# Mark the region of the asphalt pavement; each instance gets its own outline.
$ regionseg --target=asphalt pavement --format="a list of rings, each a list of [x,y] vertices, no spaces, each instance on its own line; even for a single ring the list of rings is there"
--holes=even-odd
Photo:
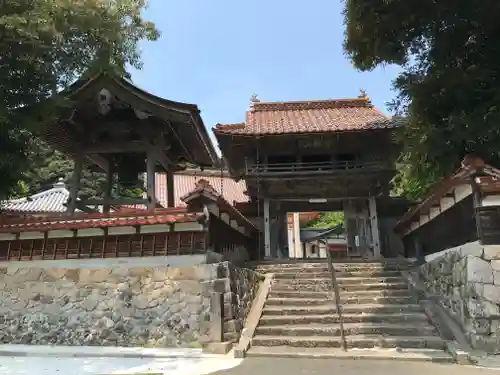
[[[471,366],[463,366],[455,364],[443,364],[428,362],[421,362],[378,360],[332,359],[290,358],[255,358],[251,357],[245,359],[240,365],[230,369],[212,373],[212,375],[323,375],[327,374],[356,375],[469,375],[500,375],[500,369],[490,369]]]

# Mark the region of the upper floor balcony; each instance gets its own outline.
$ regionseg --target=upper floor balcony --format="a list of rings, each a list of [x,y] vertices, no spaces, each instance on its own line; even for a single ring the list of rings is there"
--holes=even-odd
[[[395,164],[387,161],[343,161],[333,160],[335,161],[288,162],[246,163],[245,173],[249,177],[294,177],[337,174],[342,175],[349,174],[390,172],[395,170]]]

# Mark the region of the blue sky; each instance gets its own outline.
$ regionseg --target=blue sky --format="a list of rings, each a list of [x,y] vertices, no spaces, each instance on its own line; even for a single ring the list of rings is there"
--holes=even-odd
[[[314,100],[353,97],[359,96],[359,89],[365,89],[375,105],[387,113],[386,103],[396,95],[391,90],[391,82],[398,72],[397,67],[383,67],[371,72],[359,72],[354,69],[343,53],[342,44],[344,31],[341,0],[254,0],[250,1],[220,0],[150,0],[149,8],[145,12],[145,18],[154,22],[162,34],[159,41],[142,43],[143,70],[131,72],[134,84],[156,95],[173,100],[197,104],[206,126],[209,130],[217,123],[229,123],[242,122],[252,94],[256,93],[261,101]]]

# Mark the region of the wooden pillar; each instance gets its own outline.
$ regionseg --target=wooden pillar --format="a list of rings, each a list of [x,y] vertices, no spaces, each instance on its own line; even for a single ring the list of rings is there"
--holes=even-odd
[[[472,176],[470,180],[471,181],[471,185],[473,196],[473,211],[476,227],[476,231],[477,237],[480,241],[481,239],[481,231],[479,217],[478,212],[478,208],[482,206],[482,196],[481,191],[478,184],[475,179],[475,176]]]
[[[167,171],[167,207],[175,207],[175,197],[174,174],[173,169]]]
[[[110,211],[110,204],[108,203],[111,199],[111,195],[113,186],[113,180],[114,172],[113,163],[110,163],[109,166],[108,170],[106,173],[106,184],[104,194],[103,214],[104,213],[109,213]]]
[[[297,257],[301,257],[305,259],[306,257],[306,252],[301,245],[300,236],[300,220],[299,213],[294,211],[293,216],[293,232],[294,242],[295,252],[297,255]],[[301,256],[299,254],[302,252]]]
[[[290,258],[295,258],[297,257],[296,250],[294,244],[294,230],[293,217],[293,213],[288,213],[288,211],[286,215],[287,219],[287,233],[288,249],[288,253]]]
[[[414,233],[413,234],[413,240],[414,244],[415,258],[417,259],[417,263],[420,265],[424,264],[426,263],[425,259],[425,255],[423,253],[421,243],[418,234]]]
[[[265,256],[266,258],[271,256],[271,249],[270,228],[270,203],[268,198],[264,198],[264,242]]]
[[[70,193],[67,205],[67,209],[66,214],[71,215],[75,212],[76,208],[77,198],[80,186],[80,182],[83,165],[83,154],[79,154],[75,156],[74,164],[74,168],[71,180]]]
[[[155,179],[155,173],[156,159],[153,151],[149,151],[147,155],[147,189],[148,209],[153,211],[156,206]]]
[[[376,204],[376,197],[369,197],[369,215],[371,227],[372,244],[374,252],[373,254],[375,258],[380,258],[381,256],[380,236],[378,218]]]

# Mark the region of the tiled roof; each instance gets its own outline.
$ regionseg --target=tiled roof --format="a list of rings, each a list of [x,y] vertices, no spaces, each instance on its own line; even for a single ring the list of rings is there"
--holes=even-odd
[[[194,190],[196,185],[201,178],[206,180],[219,194],[223,191],[224,199],[231,204],[235,202],[248,202],[249,198],[245,193],[247,188],[245,181],[241,180],[237,182],[233,179],[225,174],[221,181],[220,171],[204,171],[204,172],[188,170],[174,174],[174,195],[175,207],[181,207],[185,205],[181,198]],[[157,199],[165,208],[167,205],[167,180],[165,172],[156,174],[156,191]]]
[[[465,156],[461,163],[461,167],[452,175],[437,183],[433,191],[420,203],[409,210],[395,225],[395,230],[400,232],[410,226],[412,222],[419,219],[421,214],[428,213],[430,208],[434,203],[439,201],[443,196],[457,186],[464,183],[471,184],[471,176],[478,174],[483,174],[482,178],[476,181],[481,189],[488,190],[488,188],[495,188],[491,185],[500,178],[500,170],[492,166],[487,164],[480,158],[471,154]]]
[[[10,212],[31,213],[63,213],[67,209],[65,205],[68,199],[70,193],[66,188],[64,183],[61,178],[51,189],[38,193],[28,197],[10,200],[0,203],[0,208],[4,211]]]
[[[215,134],[253,135],[260,134],[264,135],[302,133],[315,133],[370,130],[397,127],[398,123],[393,121],[377,109],[373,105],[367,97],[363,96],[355,99],[339,99],[315,101],[281,102],[253,102],[250,109],[246,115],[246,123],[225,125],[217,124],[214,130]]]
[[[168,209],[158,209],[154,211],[135,210],[130,210],[123,212],[108,214],[77,214],[69,218],[52,218],[44,220],[32,217],[14,220],[3,220],[0,224],[0,233],[12,233],[30,231],[64,230],[99,228],[125,226],[130,226],[174,223],[193,222],[200,218],[202,214],[196,213],[187,213],[186,209],[182,208],[172,208]]]
[[[205,196],[216,203],[218,207],[228,213],[238,221],[244,224],[248,228],[252,230],[257,230],[256,226],[245,216],[237,209],[235,207],[232,203],[228,202],[225,198],[210,185],[209,181],[203,178],[199,180],[196,184],[195,188],[190,192],[181,198],[182,201],[187,203],[187,204],[201,196]]]
[[[174,189],[175,207],[182,207],[186,205],[180,198],[184,196],[195,189],[197,181],[201,178],[207,180],[212,187],[219,193],[223,190],[224,199],[232,204],[235,202],[248,202],[249,198],[245,193],[246,189],[246,185],[245,181],[241,180],[237,182],[225,174],[221,181],[220,171],[198,171],[188,170],[183,172],[179,172],[174,175]],[[26,198],[14,199],[1,203],[1,209],[5,212],[13,212],[31,214],[58,213],[64,213],[66,210],[66,203],[70,194],[62,180],[59,180],[51,189],[38,193]],[[163,207],[167,207],[167,186],[165,173],[156,173],[156,193],[158,201]],[[146,208],[145,206],[137,205],[132,208]]]

